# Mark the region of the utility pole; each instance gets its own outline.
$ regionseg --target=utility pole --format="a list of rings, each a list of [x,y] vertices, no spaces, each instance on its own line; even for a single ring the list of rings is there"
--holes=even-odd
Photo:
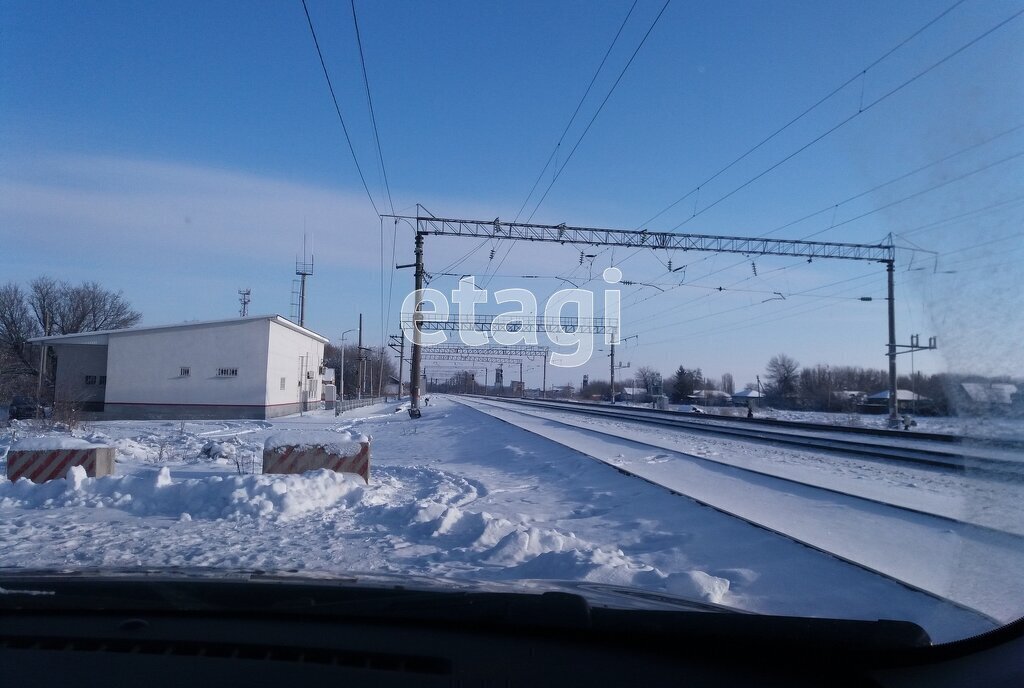
[[[616,368],[615,359],[615,342],[617,338],[617,332],[613,329],[611,334],[610,355],[611,364],[610,369],[611,395],[611,404],[615,404],[615,372]],[[621,362],[617,368],[626,369],[630,368],[630,362],[622,366]],[[637,335],[632,335],[621,340],[624,342],[639,336]]]
[[[542,383],[542,398],[546,398],[546,373],[548,357],[547,353],[544,354],[542,368],[543,372]]]
[[[423,253],[423,235],[417,231],[415,238],[415,286],[416,294],[412,324],[413,328],[413,337],[411,371],[410,400],[409,416],[413,418],[419,418],[421,414],[419,407],[421,359],[422,349],[420,341],[421,303],[424,274]]]
[[[612,336],[612,340],[610,354],[610,394],[611,404],[615,405],[615,345],[615,334],[613,330]]]
[[[37,405],[36,416],[39,412],[38,410],[43,401],[43,390],[45,377],[47,345],[45,341],[40,343],[40,359],[38,380],[36,401]],[[44,320],[44,334],[50,337],[51,322],[50,313],[46,312]],[[56,397],[52,400],[56,403]],[[54,391],[54,398],[56,396]]]
[[[358,337],[357,349],[359,353],[357,369],[357,399],[361,400],[361,396],[363,387],[363,364],[364,358],[362,342],[363,324],[363,317],[361,313],[359,314]]]
[[[404,356],[404,347],[405,337],[400,335],[399,367],[398,378],[398,399],[400,400],[403,394],[403,378]]]
[[[520,393],[520,397],[525,399],[525,387],[523,377],[523,364],[521,359],[519,362],[519,371]]]
[[[894,260],[886,261],[887,276],[888,308],[888,354],[889,410],[888,426],[894,429],[899,427],[897,388],[897,366],[896,359],[897,351],[895,325],[894,274]]]
[[[37,404],[42,404],[46,362],[46,356],[47,346],[45,342],[40,342],[40,358],[36,400]]]

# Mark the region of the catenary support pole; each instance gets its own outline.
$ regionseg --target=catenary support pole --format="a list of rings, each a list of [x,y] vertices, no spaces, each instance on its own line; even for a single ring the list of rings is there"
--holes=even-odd
[[[403,395],[404,389],[403,384],[404,360],[405,339],[404,334],[401,334],[400,344],[399,361],[398,384],[398,396],[399,401]]]
[[[610,355],[610,392],[611,404],[615,404],[615,350],[616,332],[613,330],[611,334]]]
[[[419,402],[420,396],[420,381],[422,353],[420,327],[421,320],[422,294],[424,275],[423,252],[423,235],[417,231],[415,238],[415,297],[412,323],[413,331],[412,356],[410,376],[410,405],[409,412],[410,416],[416,418],[420,416]]]
[[[887,271],[888,311],[888,375],[889,397],[888,401],[889,413],[888,425],[891,429],[899,427],[897,379],[896,348],[894,281],[894,261],[887,261],[886,266]]]
[[[542,385],[542,398],[546,398],[546,374],[548,358],[548,354],[545,352],[543,359],[542,370],[543,370]]]
[[[362,337],[363,333],[363,320],[361,312],[359,315],[358,338],[358,342],[357,344],[358,350],[357,381],[357,399],[361,399],[363,384],[363,364],[364,360],[363,347],[363,341]]]

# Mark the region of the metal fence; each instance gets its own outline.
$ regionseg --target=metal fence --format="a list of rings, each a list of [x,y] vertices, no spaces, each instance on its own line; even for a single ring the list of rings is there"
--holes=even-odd
[[[368,398],[348,400],[343,401],[341,400],[336,401],[335,406],[336,415],[352,409],[363,407],[379,403],[386,402],[388,398],[384,397],[368,397]]]

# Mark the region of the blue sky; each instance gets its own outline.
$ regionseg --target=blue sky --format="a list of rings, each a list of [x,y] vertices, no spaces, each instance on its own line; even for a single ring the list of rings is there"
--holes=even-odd
[[[233,316],[239,287],[253,288],[252,312],[288,312],[294,261],[306,231],[317,255],[306,322],[333,339],[364,314],[369,340],[381,339],[381,225],[355,173],[299,2],[60,3],[0,1],[0,279],[24,282],[43,273],[75,281],[94,279],[123,292],[151,324]],[[872,243],[894,231],[898,243],[942,253],[936,273],[930,254],[901,252],[897,286],[900,342],[916,332],[939,336],[941,351],[915,357],[917,368],[1019,373],[1022,195],[1024,131],[1023,17],[1014,19],[720,203],[707,206],[1022,8],[1020,2],[967,0],[753,154],[646,226],[650,229],[758,236],[818,210],[825,211],[772,236]],[[684,2],[673,0],[534,217],[534,221],[635,229],[953,5],[947,2]],[[356,3],[383,154],[396,212],[412,213],[419,202],[440,216],[515,218],[632,2],[364,2]],[[580,278],[617,264],[629,280],[659,285],[624,290],[623,335],[634,334],[621,359],[671,372],[680,364],[750,382],[773,354],[784,350],[805,364],[884,366],[885,314],[883,271],[879,265],[720,255],[676,256],[595,249],[581,267],[578,247],[512,245],[429,238],[426,269],[435,273],[477,247],[456,271],[483,276],[498,270],[488,287],[526,286],[544,296],[565,283],[521,275]],[[376,157],[349,3],[307,0],[327,64],[374,202],[389,213]],[[664,3],[640,0],[555,159],[561,164]],[[396,263],[412,262],[412,233],[385,223],[383,252],[388,265],[396,235]],[[411,286],[411,272],[385,269],[383,289],[393,294],[389,332],[397,332],[397,304]],[[586,368],[549,374],[553,383],[607,375],[603,356]],[[921,171],[847,203],[840,202],[924,166]],[[456,278],[436,275],[430,286],[450,291]],[[666,274],[667,260],[687,271]]]

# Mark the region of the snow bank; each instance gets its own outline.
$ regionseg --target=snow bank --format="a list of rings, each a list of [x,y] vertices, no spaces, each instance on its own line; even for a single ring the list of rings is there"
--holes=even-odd
[[[103,447],[108,445],[95,443],[85,439],[60,435],[48,435],[50,436],[18,439],[10,446],[10,451],[69,450],[90,449]]]
[[[268,476],[261,475],[219,476],[174,481],[166,466],[155,473],[117,477],[88,478],[83,467],[71,468],[67,478],[37,485],[26,481],[0,483],[0,508],[41,509],[80,507],[117,509],[139,517],[164,516],[186,520],[201,519],[212,520],[221,519],[236,520],[251,517],[285,521],[335,504],[344,499],[350,503],[359,502],[365,487],[361,481],[335,472],[322,470],[300,475]]]
[[[370,441],[369,437],[360,433],[347,430],[337,431],[324,431],[290,430],[277,433],[270,436],[265,440],[264,447],[265,451],[274,451],[289,446],[319,447],[328,453],[341,455],[348,454],[354,454],[360,450],[360,445]]]

